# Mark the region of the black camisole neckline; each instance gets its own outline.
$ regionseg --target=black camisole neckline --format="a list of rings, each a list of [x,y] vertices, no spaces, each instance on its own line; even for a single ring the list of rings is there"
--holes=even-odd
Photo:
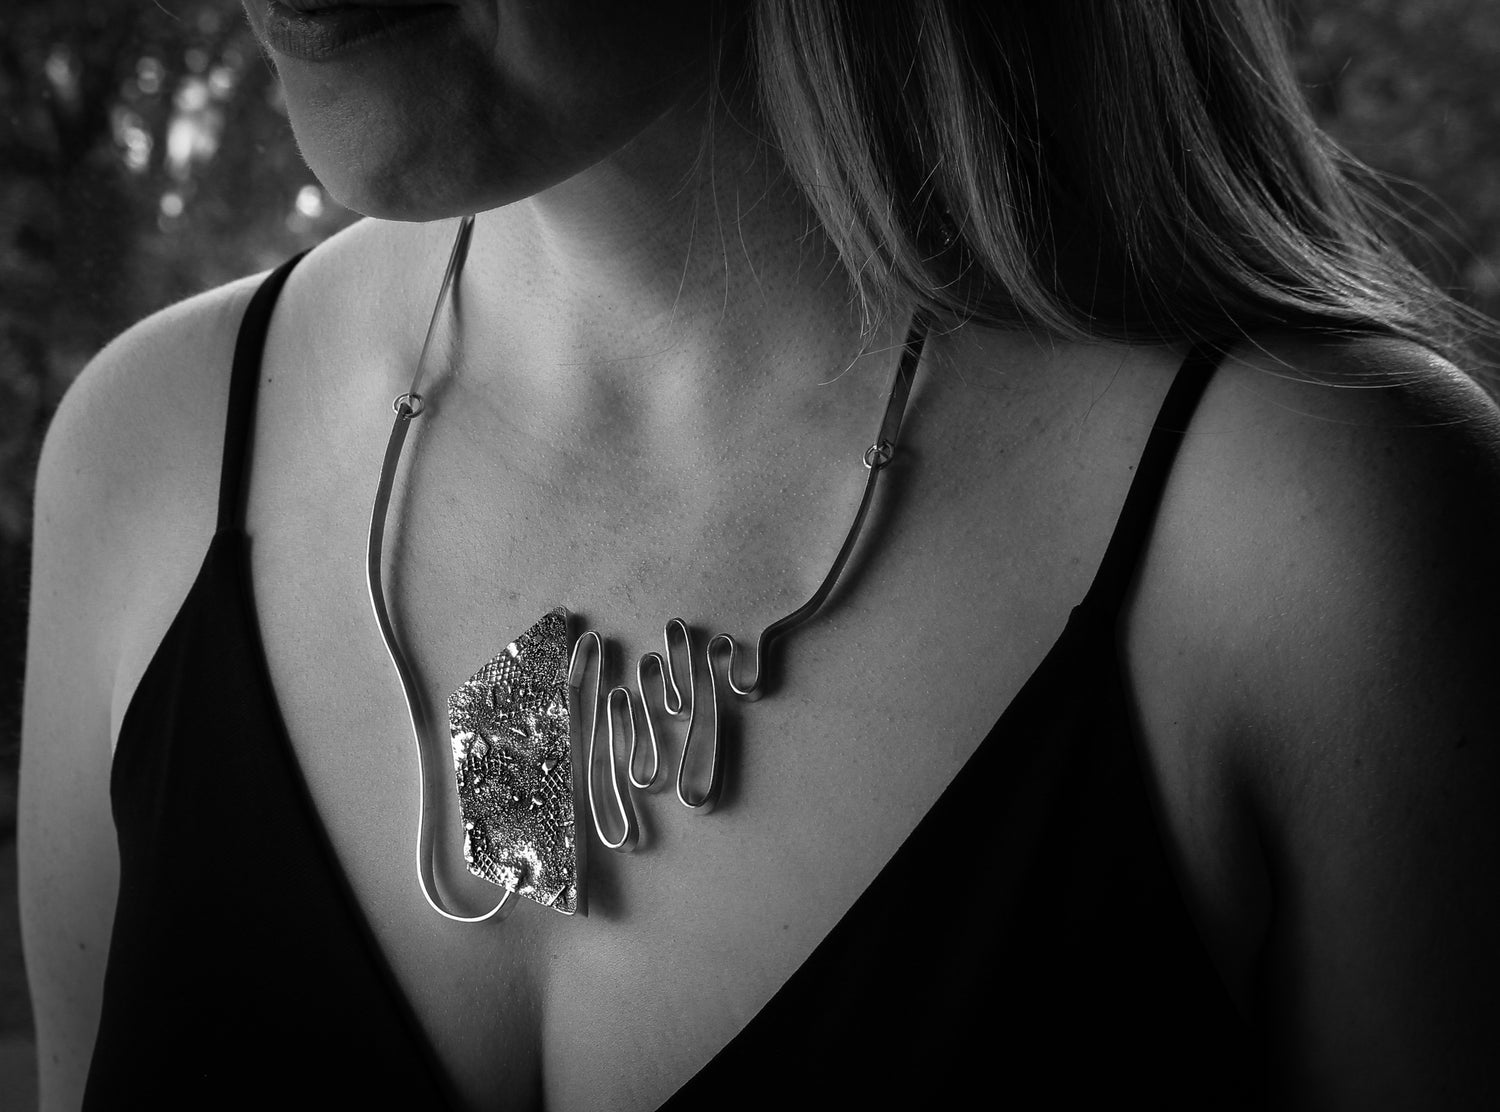
[[[840,921],[748,1024],[667,1101],[669,1109],[954,1102],[986,1085],[1024,1107],[1144,1098],[1159,1107],[1251,1107],[1260,1091],[1259,1049],[1210,962],[1177,889],[1150,796],[1118,656],[1118,618],[1183,433],[1222,350],[1206,343],[1190,352],[1165,396],[1095,579],[1050,651],[928,813]],[[251,299],[239,333],[231,375],[217,530],[195,583],[137,687],[122,724],[110,787],[121,852],[121,885],[85,1107],[110,1108],[142,1101],[248,1106],[273,1099],[413,1101],[412,1107],[455,1107],[455,1093],[359,907],[307,789],[276,704],[255,616],[242,514],[255,395],[271,312],[295,258],[273,271]],[[182,898],[188,882],[203,884],[193,901]]]

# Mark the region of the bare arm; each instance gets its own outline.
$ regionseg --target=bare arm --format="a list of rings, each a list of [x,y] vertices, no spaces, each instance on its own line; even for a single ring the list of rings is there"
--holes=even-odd
[[[19,828],[21,926],[37,1034],[42,1109],[74,1109],[80,1104],[100,1015],[101,991],[118,887],[118,857],[108,793],[113,741],[125,703],[194,574],[211,529],[232,336],[243,301],[243,283],[187,302],[134,327],[97,357],[66,396],[45,441],[38,475],[23,723]]]
[[[19,826],[21,924],[37,1035],[43,1109],[78,1107],[99,1014],[100,992],[118,881],[117,854],[108,801],[110,687],[105,646],[109,637],[108,600],[92,591],[88,569],[102,560],[80,487],[66,405],[44,450],[38,480],[24,708]]]
[[[1500,412],[1445,364],[1407,345],[1370,341],[1336,353],[1291,353],[1290,363],[1351,383],[1372,371],[1387,374],[1386,385],[1352,389],[1293,381],[1271,356],[1220,372],[1185,445],[1163,535],[1153,550],[1162,560],[1142,585],[1141,611],[1162,611],[1187,598],[1191,614],[1172,631],[1182,658],[1203,662],[1198,688],[1222,693],[1198,723],[1233,739],[1229,750],[1245,769],[1271,888],[1271,909],[1258,960],[1256,1011],[1267,1041],[1274,1108],[1500,1108],[1500,682]]]

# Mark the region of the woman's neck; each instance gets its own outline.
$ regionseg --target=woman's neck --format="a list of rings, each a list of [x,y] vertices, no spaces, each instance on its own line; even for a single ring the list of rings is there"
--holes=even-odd
[[[776,388],[767,376],[792,375],[804,384],[840,375],[864,346],[883,348],[901,337],[861,337],[860,311],[833,248],[748,106],[715,102],[712,121],[703,99],[670,110],[623,148],[580,174],[527,199],[480,215],[463,281],[460,305],[464,345],[477,350],[503,349],[515,360],[580,385],[715,408],[751,392]],[[774,358],[775,353],[806,355],[792,360]]]

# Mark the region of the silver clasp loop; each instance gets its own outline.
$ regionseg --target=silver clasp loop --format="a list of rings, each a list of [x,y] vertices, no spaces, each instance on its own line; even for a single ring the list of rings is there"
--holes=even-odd
[[[894,456],[894,447],[888,440],[880,440],[866,449],[863,456],[864,466],[868,469],[877,470],[887,465]]]
[[[403,416],[407,419],[413,419],[421,415],[425,408],[425,400],[421,394],[412,392],[403,392],[394,399],[392,404],[393,410],[398,416]]]

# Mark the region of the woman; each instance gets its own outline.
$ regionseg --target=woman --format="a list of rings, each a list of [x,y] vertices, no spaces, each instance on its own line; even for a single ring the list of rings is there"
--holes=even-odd
[[[101,354],[64,401],[42,458],[23,762],[23,909],[47,1108],[89,1104],[353,1100],[554,1109],[936,1103],[1094,1104],[1134,1097],[1169,1106],[1476,1107],[1496,1101],[1497,957],[1496,694],[1482,679],[1498,624],[1500,426],[1493,404],[1450,364],[1452,310],[1371,232],[1364,202],[1306,116],[1261,3],[630,3],[246,1],[281,78],[303,154],[335,197],[372,217],[276,273],[205,294],[142,323]],[[604,635],[610,755],[587,754],[588,659],[566,676],[577,820],[544,844],[577,865],[578,916],[531,904],[479,924],[500,890],[456,865],[492,832],[434,786],[419,819],[414,727],[432,765],[449,749],[435,711],[488,660],[526,662],[533,622],[561,604]],[[744,641],[808,597],[831,569],[867,476],[859,457],[890,472],[833,599],[780,644],[769,698],[724,712],[723,805],[709,817],[621,781],[670,782],[685,745],[652,669],[629,673],[670,617]],[[393,482],[381,586],[414,691],[412,729],[364,592],[367,515],[384,478]],[[461,694],[448,704],[461,790],[482,770]],[[661,776],[623,734],[642,697],[661,722]],[[480,213],[449,300],[437,297],[458,216]],[[899,439],[885,415],[892,372],[921,354]],[[411,883],[412,829],[434,830],[435,879]],[[510,688],[475,679],[494,720],[517,724]],[[713,781],[700,748],[678,790],[696,804]],[[492,871],[509,891],[539,887],[513,859]],[[608,853],[635,815],[640,852]]]

